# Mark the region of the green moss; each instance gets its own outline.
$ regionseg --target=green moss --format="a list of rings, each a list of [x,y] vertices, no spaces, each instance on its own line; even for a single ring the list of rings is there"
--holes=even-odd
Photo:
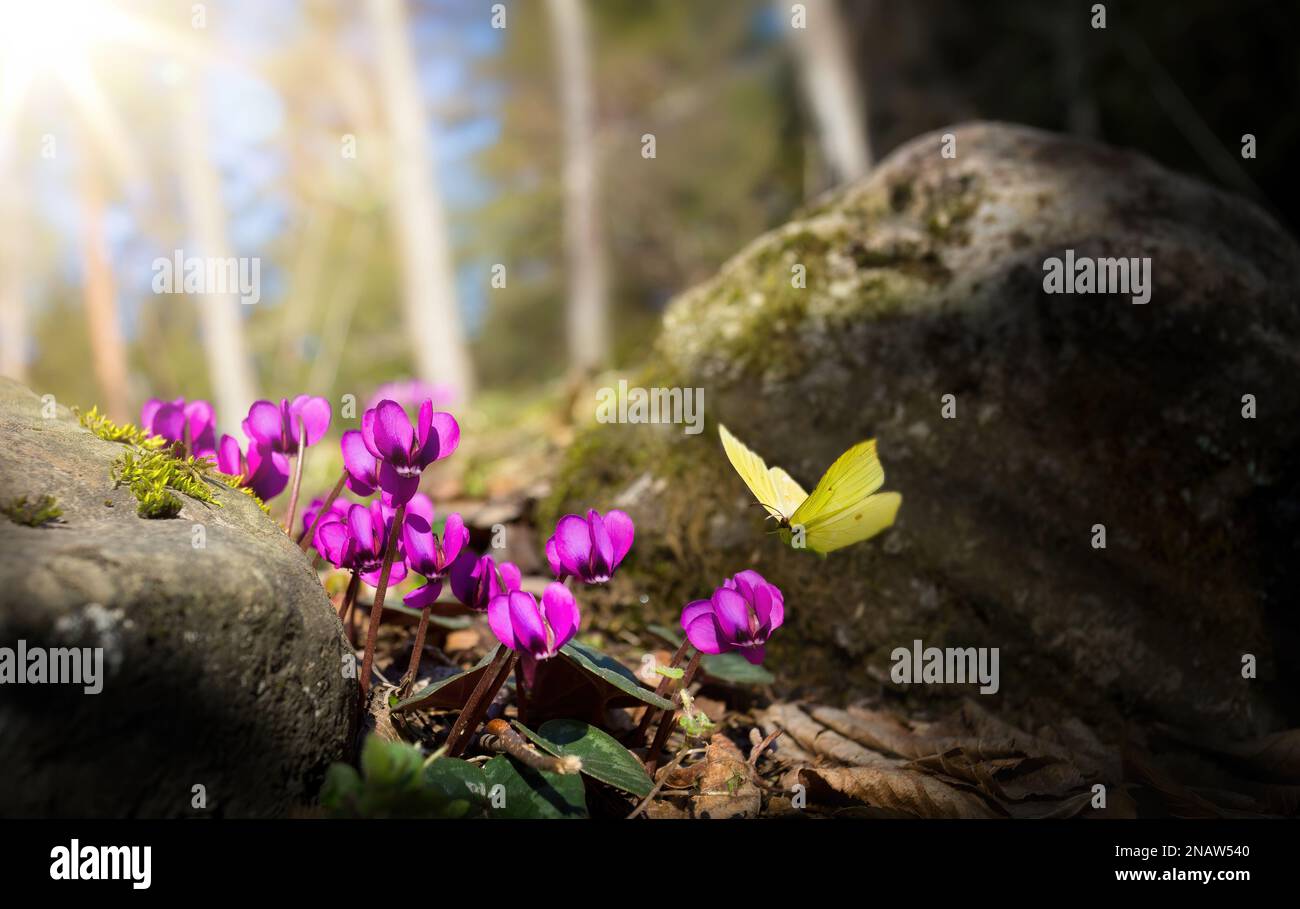
[[[29,501],[27,496],[18,497],[0,504],[0,511],[15,523],[33,527],[38,527],[56,520],[61,517],[62,511],[54,497],[46,494]]]
[[[82,413],[78,408],[73,408],[73,412],[78,418],[80,424],[105,441],[116,442],[148,450],[156,450],[166,445],[168,441],[161,437],[151,435],[147,432],[131,424],[119,425],[104,415],[100,414],[97,407],[93,407],[90,411]]]

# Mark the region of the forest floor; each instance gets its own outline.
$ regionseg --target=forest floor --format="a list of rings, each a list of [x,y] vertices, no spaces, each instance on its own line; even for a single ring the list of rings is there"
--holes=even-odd
[[[1191,744],[1175,730],[1135,728],[1120,741],[1106,741],[1077,716],[1006,717],[984,707],[977,698],[941,701],[923,708],[884,689],[843,705],[783,681],[778,667],[770,667],[775,678],[756,685],[700,673],[689,687],[693,704],[713,725],[691,737],[676,727],[655,761],[654,791],[643,800],[602,785],[587,807],[593,816],[651,818],[825,816],[878,817],[1194,817],[1293,816],[1300,808],[1300,729],[1232,746]],[[558,396],[487,416],[463,436],[473,441],[457,474],[439,473],[429,489],[441,515],[458,510],[471,530],[471,544],[481,552],[503,527],[510,544],[506,553],[524,572],[524,588],[538,594],[550,579],[541,556],[548,529],[536,526],[536,511],[572,434]],[[385,738],[413,742],[430,754],[443,744],[458,712],[454,709],[390,713],[387,705],[410,661],[418,613],[398,606],[386,610],[379,633],[367,728]],[[444,591],[430,624],[418,676],[409,695],[478,664],[497,644],[484,618],[465,610]],[[606,610],[585,611],[580,639],[597,646],[653,686],[659,677],[647,670],[647,653],[661,666],[670,663],[676,642],[635,622],[613,621]],[[645,761],[647,736],[636,732],[644,707],[610,709],[602,725]],[[515,720],[519,713],[514,684],[504,686],[487,715]],[[353,620],[353,641],[365,641],[365,596]],[[488,753],[471,745],[466,757],[484,761]]]

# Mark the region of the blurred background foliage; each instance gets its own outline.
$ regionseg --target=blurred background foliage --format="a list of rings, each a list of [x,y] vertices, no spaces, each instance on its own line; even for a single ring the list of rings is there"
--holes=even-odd
[[[139,45],[107,31],[50,48],[23,73],[15,63],[35,33],[29,4],[6,4],[0,18],[0,92],[6,139],[0,142],[0,215],[5,221],[4,371],[67,403],[124,407],[132,417],[148,396],[215,397],[213,362],[245,361],[255,396],[355,394],[362,404],[382,382],[428,374],[412,353],[442,322],[413,322],[403,304],[403,269],[422,266],[402,257],[402,156],[416,154],[445,222],[452,280],[424,290],[459,315],[483,414],[509,421],[503,400],[556,393],[573,360],[564,322],[573,278],[566,256],[566,123],[553,7],[545,0],[504,2],[505,28],[493,28],[498,5],[484,0],[216,0],[206,3],[97,1],[165,36]],[[831,37],[845,53],[872,162],[921,132],[979,117],[1083,134],[1127,147],[1256,200],[1293,228],[1299,216],[1290,168],[1297,152],[1295,4],[1261,2],[1106,3],[1107,29],[1094,29],[1092,3],[935,0],[809,0],[809,16],[835,15]],[[605,365],[630,368],[646,355],[662,308],[673,295],[712,274],[726,258],[841,179],[820,141],[808,92],[807,58],[793,50],[788,1],[582,0],[589,68],[591,172],[611,334]],[[220,188],[214,209],[231,255],[261,257],[261,301],[237,309],[245,349],[204,350],[216,328],[201,317],[207,298],[150,291],[154,258],[196,248],[194,208],[183,133],[195,109],[206,127],[204,164]],[[393,132],[413,110],[399,109],[377,29],[383,7],[398,9],[418,91],[415,134],[430,140],[427,150]],[[106,390],[102,331],[94,330],[94,275],[107,280],[111,319],[120,332],[126,387]],[[64,17],[86,15],[83,4],[41,0]],[[1241,160],[1242,134],[1257,136],[1258,158]],[[98,266],[86,252],[96,237],[105,249]],[[506,265],[506,286],[491,285],[495,264]],[[656,157],[641,155],[647,133],[655,135]],[[90,73],[75,91],[74,65]],[[219,414],[230,429],[243,414]]]

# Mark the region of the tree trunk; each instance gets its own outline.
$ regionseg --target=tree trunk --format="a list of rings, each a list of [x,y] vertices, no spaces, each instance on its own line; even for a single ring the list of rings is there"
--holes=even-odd
[[[459,310],[448,226],[436,178],[437,157],[421,95],[415,60],[407,36],[409,30],[402,0],[368,0],[369,18],[376,42],[376,55],[388,129],[392,169],[389,209],[399,244],[406,325],[417,374],[422,380],[452,384],[463,399],[473,392],[473,375]]]
[[[791,28],[796,62],[804,95],[811,110],[822,155],[830,169],[835,184],[846,183],[864,176],[871,167],[871,152],[867,124],[864,79],[860,79],[853,65],[843,19],[836,0],[817,0],[806,4],[806,28]],[[779,1],[778,9],[786,27],[790,28],[791,4]]]
[[[198,85],[183,76],[175,86],[180,153],[178,157],[181,188],[185,203],[189,246],[184,251],[186,258],[197,256],[206,259],[227,259],[231,257],[226,229],[226,216],[220,190],[219,177],[209,158],[210,148],[202,91]],[[203,343],[218,425],[225,431],[235,431],[256,397],[254,377],[243,334],[241,299],[237,292],[217,293],[217,288],[207,287],[198,302]],[[179,283],[184,275],[175,275]]]
[[[26,304],[22,277],[25,271],[25,256],[24,241],[27,231],[23,201],[22,185],[12,166],[0,169],[0,182],[7,187],[0,195],[0,260],[0,374],[23,382],[27,381],[26,346],[28,333]],[[0,165],[4,165],[6,149],[0,148]]]
[[[83,263],[83,295],[93,366],[101,398],[98,406],[117,423],[130,421],[127,385],[128,375],[125,347],[117,310],[113,271],[108,256],[104,234],[104,203],[101,173],[88,144],[81,149],[79,174]]]
[[[609,318],[603,235],[598,204],[598,181],[594,112],[595,104],[587,20],[582,0],[547,0],[558,67],[558,81],[564,125],[565,157],[563,176],[565,203],[565,237],[569,287],[569,297],[566,316],[570,366],[576,375],[588,374],[607,364],[609,356]]]

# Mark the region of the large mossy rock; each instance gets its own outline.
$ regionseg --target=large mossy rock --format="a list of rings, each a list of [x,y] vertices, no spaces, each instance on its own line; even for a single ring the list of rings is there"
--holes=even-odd
[[[637,544],[614,595],[649,597],[647,619],[664,619],[735,571],[753,566],[787,591],[787,624],[770,647],[768,664],[782,679],[846,697],[889,681],[890,651],[920,638],[928,645],[1000,647],[1002,699],[1024,704],[1041,698],[1101,719],[1148,718],[1227,736],[1272,728],[1295,717],[1297,541],[1300,536],[1300,249],[1259,208],[1123,151],[1012,125],[976,124],[955,129],[957,158],[942,158],[940,133],[924,136],[893,153],[867,178],[751,244],[710,280],[671,304],[649,368],[634,384],[702,387],[706,393],[707,431],[692,436],[673,426],[596,425],[578,436],[544,516],[590,506],[627,508],[638,524]],[[811,488],[824,468],[855,440],[878,437],[889,488],[905,496],[897,526],[876,540],[821,558],[782,547],[725,459],[715,430],[718,422]],[[1043,291],[1043,261],[1070,248],[1080,256],[1151,256],[1155,288],[1146,306],[1121,295],[1049,295]],[[972,687],[913,686],[905,695],[973,694]],[[1257,397],[1258,418],[1243,418],[1243,395]],[[1258,679],[1242,678],[1246,653],[1258,660]],[[945,395],[955,395],[956,419],[940,415]],[[1106,549],[1092,547],[1098,524],[1106,526]],[[806,289],[792,286],[798,265],[806,270]]]
[[[137,517],[135,496],[126,488],[114,489],[109,469],[125,447],[96,437],[60,407],[43,416],[42,401],[18,383],[0,378],[0,503],[52,494],[64,513],[57,523],[32,528],[0,516],[0,648],[103,648],[102,692],[89,695],[78,685],[0,684],[0,816],[263,816],[284,814],[311,802],[328,765],[345,755],[358,685],[343,675],[344,659],[351,656],[337,618],[308,560],[250,497],[222,488],[217,508],[187,498],[178,518],[151,520]],[[198,524],[207,539],[196,549]]]

